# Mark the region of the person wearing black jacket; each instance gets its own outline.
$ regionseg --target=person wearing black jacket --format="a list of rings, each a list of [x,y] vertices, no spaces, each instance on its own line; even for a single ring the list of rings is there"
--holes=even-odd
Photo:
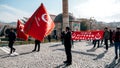
[[[33,51],[32,49],[32,52],[36,51],[37,45],[38,47],[37,52],[41,51],[40,50],[40,43],[42,43],[38,40],[35,40],[35,46]]]
[[[10,53],[11,55],[14,51],[15,52],[16,49],[13,47],[14,41],[15,43],[16,35],[13,29],[14,28],[11,28],[9,34],[8,33],[8,38],[9,44],[8,45],[10,49]]]
[[[67,66],[72,64],[72,60],[71,49],[71,45],[72,47],[71,42],[71,35],[70,28],[68,27],[66,27],[66,31],[64,37],[64,43],[65,51],[67,59],[67,60],[63,62],[66,63]]]
[[[116,30],[117,30],[114,37],[115,49],[115,56],[116,54],[115,59],[117,59],[118,57],[118,49],[119,51],[119,56],[120,58],[120,27],[117,27]]]

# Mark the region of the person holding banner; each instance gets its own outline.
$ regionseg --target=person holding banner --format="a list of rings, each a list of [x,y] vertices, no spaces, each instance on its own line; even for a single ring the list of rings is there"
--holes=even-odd
[[[72,47],[71,42],[71,35],[70,28],[68,27],[66,27],[66,31],[64,37],[64,41],[65,51],[67,59],[67,60],[63,62],[67,65],[65,66],[68,66],[72,64],[72,60],[71,49],[71,45]]]
[[[106,48],[107,51],[108,49],[108,42],[110,34],[107,27],[106,28],[105,26],[104,31],[105,29],[103,37],[105,42]]]
[[[10,49],[10,55],[12,55],[13,51],[14,53],[16,49],[13,47],[14,41],[15,43],[16,35],[13,28],[11,28],[9,34],[8,35],[8,39],[9,43],[8,46]]]
[[[36,51],[37,46],[38,48],[37,52],[41,51],[40,50],[40,44],[41,42],[40,41],[36,39],[35,42],[35,46],[33,51],[32,49],[32,52]]]

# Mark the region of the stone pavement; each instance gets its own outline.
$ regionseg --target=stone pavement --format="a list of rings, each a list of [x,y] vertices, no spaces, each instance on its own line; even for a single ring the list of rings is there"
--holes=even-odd
[[[30,52],[33,50],[34,46],[34,44],[23,45],[13,46],[16,48],[16,52],[20,54],[17,56],[9,56],[8,53],[4,52],[1,48],[0,51],[0,68],[65,68],[64,63],[63,65],[63,61],[67,60],[66,59],[66,56],[64,51],[64,47],[60,42],[54,43],[56,42],[53,42],[49,43],[42,43],[41,46],[40,52]],[[76,42],[74,43],[74,47],[72,49],[72,57],[73,61],[72,65],[71,65],[66,68],[120,68],[120,64],[118,63],[117,65],[117,62],[120,62],[120,60],[115,61],[114,58],[114,47],[109,47],[109,50],[107,51],[105,50],[105,46],[103,45],[100,46],[100,48],[96,48],[92,49],[93,45],[90,42],[86,41],[82,41],[80,42]]]

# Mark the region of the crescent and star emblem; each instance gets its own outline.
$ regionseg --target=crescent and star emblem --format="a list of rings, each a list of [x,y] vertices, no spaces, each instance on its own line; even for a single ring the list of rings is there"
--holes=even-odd
[[[50,16],[48,16],[48,19],[44,18],[48,15],[45,13],[41,15],[41,19],[45,22],[49,24],[49,23],[51,20],[50,21]],[[35,20],[38,27],[40,26],[39,21],[40,23],[40,18],[35,16]]]

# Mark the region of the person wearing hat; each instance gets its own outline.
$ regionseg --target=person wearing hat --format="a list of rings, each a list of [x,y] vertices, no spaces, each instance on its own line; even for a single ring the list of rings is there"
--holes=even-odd
[[[71,49],[71,45],[72,47],[71,42],[71,32],[69,27],[66,27],[66,29],[64,37],[64,44],[66,56],[67,60],[63,62],[67,65],[65,66],[68,66],[72,64],[72,60]]]
[[[115,36],[113,38],[115,45],[115,59],[117,59],[118,57],[118,51],[119,49],[119,59],[120,57],[120,27],[117,27],[116,29]]]

